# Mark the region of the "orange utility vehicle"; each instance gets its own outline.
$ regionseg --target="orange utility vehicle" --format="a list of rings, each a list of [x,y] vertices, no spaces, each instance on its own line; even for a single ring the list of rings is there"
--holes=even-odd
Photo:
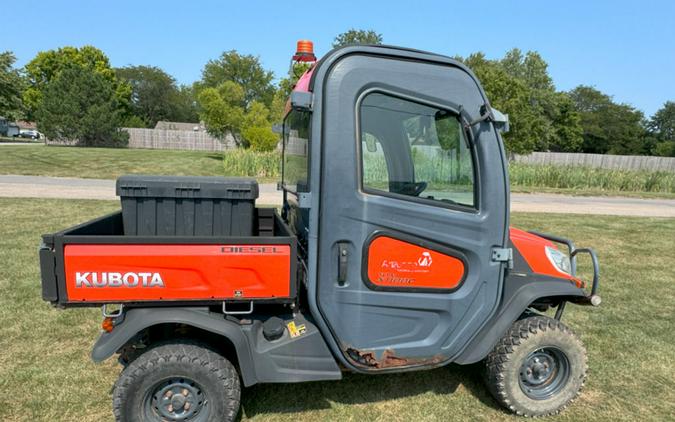
[[[531,417],[559,412],[577,396],[586,378],[586,353],[581,341],[561,321],[565,304],[598,305],[598,262],[592,249],[578,249],[568,239],[509,228],[508,164],[500,133],[509,126],[506,117],[492,108],[473,72],[451,58],[414,50],[382,46],[351,46],[330,51],[300,78],[290,97],[284,122],[280,211],[255,206],[258,183],[244,179],[152,176],[125,176],[117,182],[123,210],[43,238],[40,254],[43,298],[58,307],[103,306],[103,331],[91,355],[98,362],[117,354],[124,368],[113,392],[113,413],[119,421],[231,421],[238,414],[241,385],[338,380],[345,371],[374,374],[435,368],[451,363],[469,364],[484,360],[487,384],[497,401],[514,413]],[[578,255],[590,255],[594,277],[586,282],[575,274]],[[302,42],[294,60],[315,62],[310,42]]]

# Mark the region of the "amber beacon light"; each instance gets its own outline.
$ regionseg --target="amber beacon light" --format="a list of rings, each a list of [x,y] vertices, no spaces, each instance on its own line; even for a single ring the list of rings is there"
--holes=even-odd
[[[314,54],[313,46],[313,42],[309,40],[298,40],[297,43],[296,52],[294,56],[293,55],[293,60],[299,62],[312,62],[316,61],[316,57]]]

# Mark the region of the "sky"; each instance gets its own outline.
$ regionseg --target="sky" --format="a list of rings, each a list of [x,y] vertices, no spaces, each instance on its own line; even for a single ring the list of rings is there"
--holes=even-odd
[[[200,78],[204,64],[228,49],[259,56],[263,65],[278,77],[285,76],[298,39],[312,39],[318,56],[328,51],[335,36],[351,28],[371,29],[382,34],[386,44],[415,48],[452,56],[483,52],[490,58],[500,58],[511,48],[538,51],[549,64],[549,71],[558,90],[569,90],[581,84],[593,86],[610,95],[618,102],[627,103],[651,115],[669,100],[675,101],[675,1],[503,1],[363,1],[285,1],[281,2],[245,1],[171,1],[118,0],[107,2],[98,0],[70,1],[0,0],[0,51],[11,50],[17,57],[17,66],[23,66],[39,52],[64,46],[95,45],[107,54],[113,66],[152,65],[162,68],[180,83],[189,84]]]

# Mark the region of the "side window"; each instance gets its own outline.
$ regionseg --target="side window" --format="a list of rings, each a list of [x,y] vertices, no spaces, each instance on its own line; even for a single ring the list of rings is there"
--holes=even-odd
[[[458,117],[449,111],[380,93],[370,93],[361,102],[360,110],[362,182],[364,190],[376,193],[387,193],[441,203],[475,207],[474,167],[472,154],[467,142],[465,133]]]

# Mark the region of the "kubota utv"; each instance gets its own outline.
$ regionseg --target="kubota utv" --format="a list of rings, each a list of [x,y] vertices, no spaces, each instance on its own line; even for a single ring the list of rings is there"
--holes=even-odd
[[[351,46],[330,51],[299,79],[290,97],[283,126],[282,175],[283,207],[279,210],[254,206],[259,190],[255,180],[193,177],[125,176],[116,183],[123,210],[43,238],[40,254],[43,298],[58,307],[103,306],[103,330],[91,353],[96,363],[117,354],[124,368],[113,390],[113,413],[118,421],[232,421],[239,412],[241,385],[341,380],[343,372],[381,374],[484,361],[487,385],[499,404],[520,415],[539,416],[557,413],[577,397],[586,377],[587,357],[580,339],[560,321],[567,303],[598,306],[598,262],[592,249],[577,249],[569,239],[510,228],[508,164],[500,132],[509,124],[505,116],[492,108],[474,74],[462,64],[444,56],[408,49],[379,46]],[[575,275],[578,255],[590,254],[594,275],[586,282]],[[295,61],[315,61],[309,42],[300,42]]]

